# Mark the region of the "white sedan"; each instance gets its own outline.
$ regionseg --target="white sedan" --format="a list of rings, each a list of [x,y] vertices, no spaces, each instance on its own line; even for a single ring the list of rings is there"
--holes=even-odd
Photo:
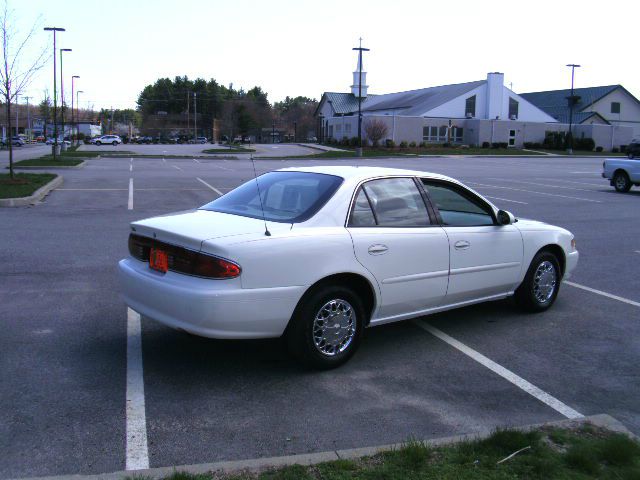
[[[535,221],[518,219],[452,178],[424,172],[384,168],[333,166],[283,169],[262,175],[198,209],[132,222],[129,240],[130,257],[118,263],[124,301],[133,309],[166,325],[205,337],[235,339],[285,336],[290,350],[303,362],[318,368],[333,368],[347,361],[358,348],[365,327],[399,321],[477,303],[514,296],[518,304],[528,311],[544,311],[554,303],[562,280],[577,266],[578,256],[573,235],[565,229]]]

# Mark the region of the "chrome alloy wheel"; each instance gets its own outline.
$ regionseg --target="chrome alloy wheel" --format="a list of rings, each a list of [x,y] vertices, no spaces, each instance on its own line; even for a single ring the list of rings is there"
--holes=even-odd
[[[543,261],[538,267],[535,272],[533,279],[533,292],[536,299],[540,304],[544,304],[550,301],[556,289],[557,279],[556,269],[552,262],[548,261]]]
[[[626,178],[622,174],[621,176],[620,174],[616,176],[615,181],[615,186],[618,190],[622,190],[626,188],[627,182]]]
[[[320,308],[314,319],[312,332],[314,344],[318,351],[327,356],[334,356],[346,350],[353,340],[356,330],[356,318],[355,313],[352,307],[347,301],[340,299],[335,299],[328,302]]]

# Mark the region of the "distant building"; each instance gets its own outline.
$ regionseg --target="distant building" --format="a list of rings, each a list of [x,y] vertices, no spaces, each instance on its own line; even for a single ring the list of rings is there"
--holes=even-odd
[[[602,86],[574,89],[574,96],[578,97],[577,103],[574,107],[573,120],[574,124],[599,124],[627,126],[633,128],[633,138],[640,138],[640,101],[621,85]],[[562,123],[569,123],[569,112],[568,98],[572,92],[568,89],[520,94],[524,98]]]
[[[366,82],[366,72],[362,71],[362,87],[359,83],[361,66],[357,65],[350,93],[324,92],[316,111],[318,140],[323,141],[330,138],[337,140],[357,136],[358,126],[358,100],[360,99],[364,126],[369,118],[384,121],[388,130],[387,138],[397,143],[404,141],[408,142],[440,144],[448,142],[456,144],[481,145],[485,142],[494,143],[505,143],[511,147],[523,147],[525,142],[542,143],[547,132],[568,131],[568,125],[563,118],[558,119],[522,95],[517,94],[504,85],[504,73],[490,72],[484,80],[378,95],[369,94]],[[606,150],[630,143],[634,130],[626,125],[609,123],[603,117],[597,125],[593,115],[594,123],[586,125],[579,124],[573,129],[574,137],[589,137]],[[367,135],[363,126],[363,139]]]

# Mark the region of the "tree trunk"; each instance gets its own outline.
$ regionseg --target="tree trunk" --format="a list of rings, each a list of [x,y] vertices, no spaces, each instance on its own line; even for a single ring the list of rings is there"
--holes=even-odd
[[[12,179],[14,178],[13,163],[13,149],[11,127],[12,127],[11,120],[11,103],[10,98],[7,94],[6,101],[7,123],[8,125],[7,138],[9,150],[9,162],[10,178]]]

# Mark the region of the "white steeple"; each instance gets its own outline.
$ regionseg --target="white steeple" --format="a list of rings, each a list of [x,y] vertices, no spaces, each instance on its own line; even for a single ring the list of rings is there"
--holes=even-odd
[[[351,93],[356,97],[366,98],[368,85],[366,83],[366,73],[363,69],[362,60],[362,51],[368,51],[369,49],[362,48],[361,43],[362,43],[360,38],[360,48],[354,48],[354,50],[358,50],[358,59],[356,71],[353,72],[353,83],[351,87]],[[362,85],[360,89],[360,77],[362,80]]]

